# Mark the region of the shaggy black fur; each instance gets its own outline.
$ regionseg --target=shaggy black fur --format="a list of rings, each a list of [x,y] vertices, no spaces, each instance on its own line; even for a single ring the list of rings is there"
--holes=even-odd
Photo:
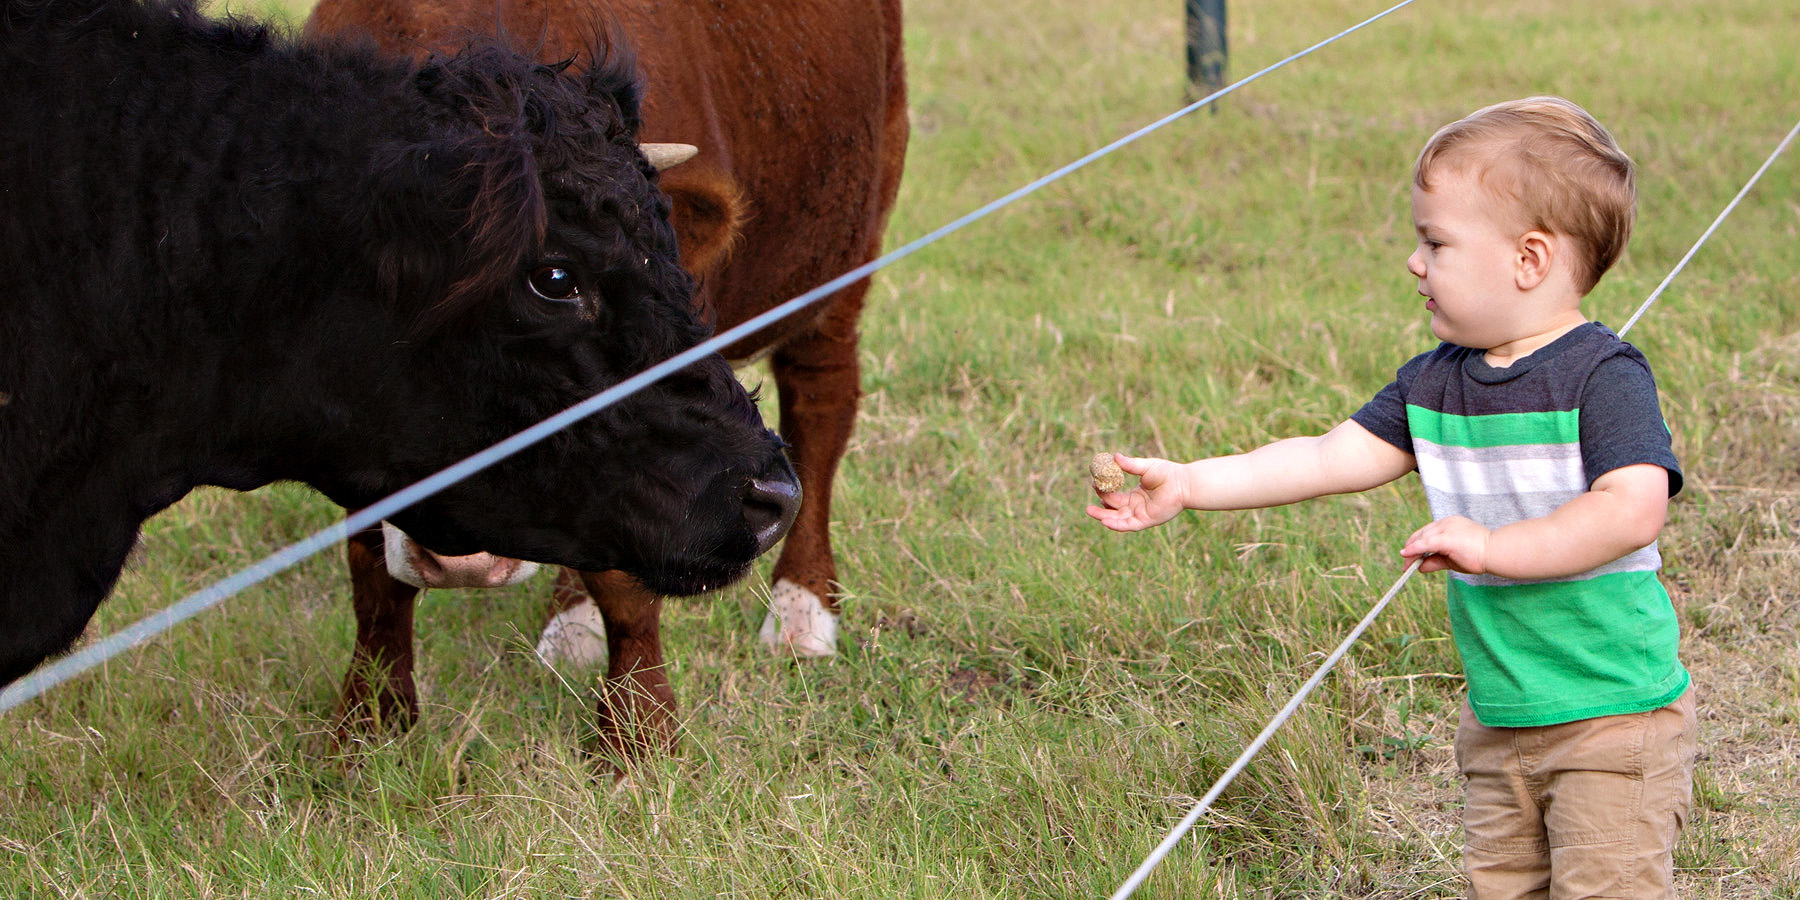
[[[142,521],[203,483],[246,489],[277,480],[305,481],[346,506],[365,505],[702,339],[654,173],[635,147],[638,88],[629,54],[601,51],[578,76],[491,44],[416,65],[343,44],[299,44],[250,23],[208,21],[182,0],[5,0],[0,3],[0,296],[0,684],[72,641],[113,584]],[[665,593],[691,592],[738,576],[778,529],[794,477],[750,400],[716,357],[394,519],[422,543],[447,554],[482,550],[590,569],[625,568]]]

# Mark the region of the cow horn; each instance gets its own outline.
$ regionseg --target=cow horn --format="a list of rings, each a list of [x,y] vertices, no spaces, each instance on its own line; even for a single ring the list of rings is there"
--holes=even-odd
[[[640,143],[640,149],[654,168],[661,171],[692,159],[699,151],[695,145],[680,143]]]

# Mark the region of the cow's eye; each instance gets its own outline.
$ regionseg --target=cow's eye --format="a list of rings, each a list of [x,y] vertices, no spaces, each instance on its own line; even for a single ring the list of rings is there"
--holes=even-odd
[[[574,274],[565,268],[553,265],[543,265],[532,272],[527,281],[534,293],[547,300],[563,302],[577,299],[581,292]]]

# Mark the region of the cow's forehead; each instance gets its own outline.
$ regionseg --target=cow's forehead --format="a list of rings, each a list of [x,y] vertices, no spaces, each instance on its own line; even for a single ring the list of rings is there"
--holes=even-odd
[[[555,168],[547,166],[542,173],[546,199],[571,225],[618,233],[634,246],[659,246],[666,242],[673,248],[673,232],[666,223],[671,209],[669,200],[657,187],[633,147],[618,147],[604,160],[564,158]]]
[[[534,151],[546,189],[556,195],[568,198],[622,195],[651,197],[658,193],[650,181],[651,175],[627,127],[606,97],[588,97],[577,85],[565,85],[563,94],[547,113],[548,122],[537,123]]]

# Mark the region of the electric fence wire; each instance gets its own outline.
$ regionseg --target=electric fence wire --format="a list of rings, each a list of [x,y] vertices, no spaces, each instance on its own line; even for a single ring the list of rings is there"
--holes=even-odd
[[[344,521],[319,531],[115,633],[44,666],[0,692],[0,715],[29,701],[194,616],[381,521],[396,512],[437,493],[622,400],[669,375],[826,298],[837,291],[899,261],[1130,144],[1295,61],[1305,57],[1417,1],[1404,0],[1366,20],[1272,64],[1021,187],[937,229],[654,366],[566,410],[348,516]]]
[[[1209,809],[1224,790],[1245,768],[1273,735],[1297,710],[1303,701],[1322,681],[1387,606],[1397,593],[1418,570],[1423,561],[1422,557],[1414,560],[1358,624],[1219,778],[1208,791],[1108,900],[1125,900],[1146,880],[1152,871]],[[1800,133],[1800,121],[1794,126],[1737,194],[1617,333],[1622,338],[1660,296],[1691,259]]]
[[[1651,307],[1696,253],[1708,240],[1760,179],[1766,171],[1783,153],[1800,133],[1800,121],[1794,126],[1738,193],[1722,211],[1700,237],[1618,332],[1621,339]]]

